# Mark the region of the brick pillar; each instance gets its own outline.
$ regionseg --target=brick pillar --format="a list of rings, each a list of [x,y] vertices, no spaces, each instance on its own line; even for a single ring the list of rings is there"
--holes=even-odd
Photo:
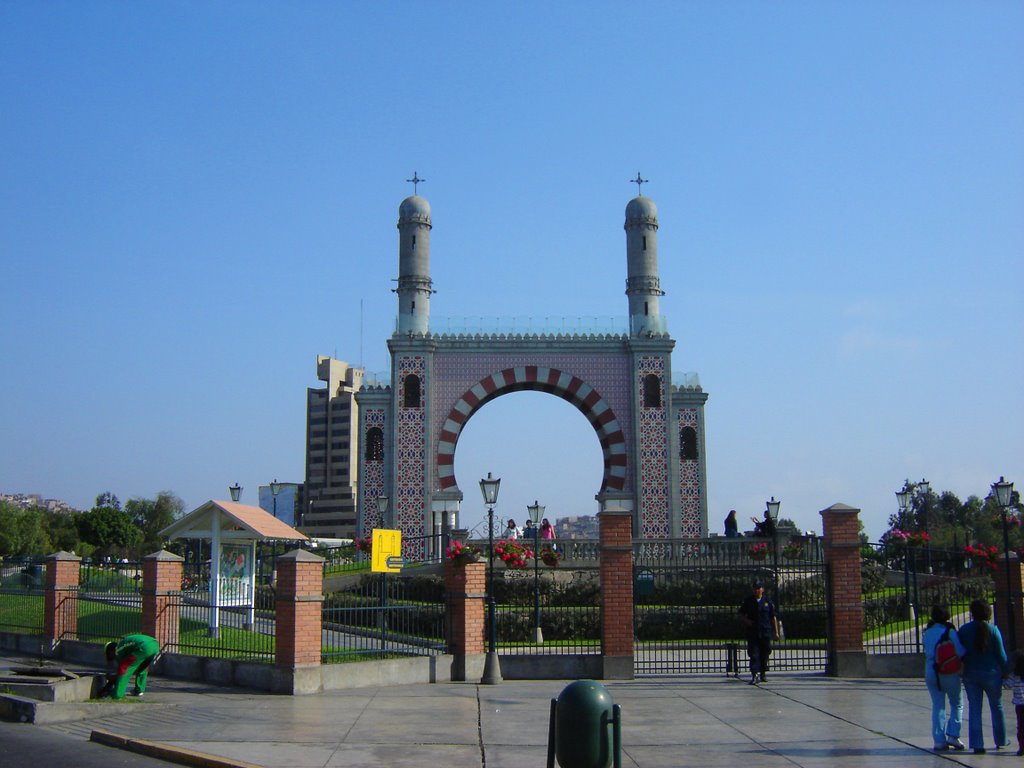
[[[861,565],[859,527],[859,510],[843,504],[836,504],[820,512],[823,520],[823,542],[826,565],[829,575],[827,600],[830,607],[830,620],[828,630],[830,675],[841,677],[862,677],[867,675],[867,659],[863,644],[864,618],[861,585]]]
[[[629,511],[605,510],[598,514],[600,528],[601,646],[602,651],[603,679],[632,679],[634,674],[633,578],[632,569],[632,515]]]
[[[1021,561],[1016,553],[1010,552],[1008,564],[1005,554],[999,557],[996,570],[993,574],[995,597],[994,620],[1002,635],[1008,654],[1012,654],[1015,649],[1011,647],[1010,618],[1008,608],[1012,603],[1014,633],[1013,638],[1018,649],[1024,647],[1024,599],[1022,599],[1022,574]],[[1009,585],[1008,582],[1007,571],[1009,571]]]
[[[447,610],[447,652],[453,656],[452,680],[478,679],[482,671],[485,651],[486,585],[486,563],[482,561],[459,566],[447,559],[444,572]]]
[[[315,692],[322,689],[320,670],[322,641],[323,558],[302,550],[294,550],[277,559],[277,575],[275,609],[276,631],[276,665],[293,673],[290,692],[295,693]]]
[[[60,551],[47,557],[45,570],[43,632],[52,649],[59,641],[77,639],[78,593],[80,581],[80,570],[81,558],[65,551]]]
[[[166,651],[169,646],[177,646],[179,639],[183,558],[166,550],[161,551],[145,556],[143,564],[142,600],[142,613],[141,628],[142,632],[155,638]]]

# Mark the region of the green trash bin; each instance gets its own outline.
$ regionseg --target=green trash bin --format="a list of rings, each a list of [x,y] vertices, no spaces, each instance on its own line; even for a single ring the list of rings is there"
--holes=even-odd
[[[606,768],[614,763],[614,768],[621,768],[621,711],[619,706],[614,704],[607,689],[597,681],[581,680],[569,684],[556,699],[551,701],[547,768],[554,768],[556,758],[560,768]]]
[[[654,572],[648,568],[640,568],[636,570],[634,580],[634,598],[641,598],[654,596]]]

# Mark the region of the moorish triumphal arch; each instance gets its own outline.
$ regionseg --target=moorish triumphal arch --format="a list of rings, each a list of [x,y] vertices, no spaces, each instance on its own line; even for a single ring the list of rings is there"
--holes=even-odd
[[[657,212],[653,201],[641,194],[628,202],[625,214],[629,330],[566,329],[438,332],[430,328],[430,205],[416,193],[402,201],[399,208],[398,318],[395,332],[388,341],[391,358],[390,385],[365,384],[355,397],[359,406],[358,508],[360,533],[382,526],[400,528],[407,537],[423,536],[456,526],[463,493],[454,472],[454,458],[461,432],[473,414],[491,400],[513,391],[530,390],[546,392],[569,401],[586,416],[601,444],[604,463],[601,488],[595,489],[599,510],[625,510],[633,515],[635,536],[642,538],[699,537],[707,534],[704,406],[707,396],[692,375],[673,385],[671,355],[675,344],[659,311],[660,288],[657,257]],[[381,519],[376,499],[390,497],[387,519]]]

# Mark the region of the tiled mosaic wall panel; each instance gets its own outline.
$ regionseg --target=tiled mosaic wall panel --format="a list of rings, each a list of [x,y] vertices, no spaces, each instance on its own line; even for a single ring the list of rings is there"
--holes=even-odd
[[[399,390],[395,399],[396,421],[396,442],[394,450],[395,497],[392,501],[394,506],[396,527],[402,531],[404,537],[419,537],[425,534],[426,469],[425,464],[426,434],[425,412],[422,396],[417,407],[404,407],[405,395],[404,390],[406,377],[411,374],[419,377],[421,393],[428,390],[425,378],[425,361],[422,355],[401,356],[396,360],[398,373],[397,382]],[[415,551],[403,542],[403,551],[408,558],[422,556],[422,551]],[[422,539],[417,543],[422,547]]]
[[[361,491],[362,529],[360,533],[364,537],[369,535],[373,529],[382,527],[383,523],[376,501],[378,497],[386,494],[384,475],[385,460],[366,460],[361,456],[364,476]],[[374,426],[386,434],[386,420],[384,408],[365,408],[360,411],[364,422],[362,438],[362,447],[369,445],[367,434]]]
[[[663,356],[644,355],[640,357],[636,377],[637,412],[639,416],[639,465],[638,470],[639,507],[639,533],[642,538],[668,538],[671,534],[670,515],[671,493],[669,474],[669,456],[667,418],[668,412],[665,382],[666,362]],[[645,379],[651,375],[658,377],[660,389],[656,407],[645,407]]]
[[[679,458],[679,483],[681,536],[685,538],[698,538],[703,535],[700,508],[700,493],[699,460],[684,460]],[[683,444],[683,429],[690,427],[699,432],[698,411],[694,407],[679,410],[679,446]]]

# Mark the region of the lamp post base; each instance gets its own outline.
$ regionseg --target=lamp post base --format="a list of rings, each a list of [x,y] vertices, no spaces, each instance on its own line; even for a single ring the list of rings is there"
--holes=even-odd
[[[498,655],[495,650],[486,654],[483,674],[481,680],[481,684],[489,685],[498,684],[503,681],[500,670],[500,664]]]

